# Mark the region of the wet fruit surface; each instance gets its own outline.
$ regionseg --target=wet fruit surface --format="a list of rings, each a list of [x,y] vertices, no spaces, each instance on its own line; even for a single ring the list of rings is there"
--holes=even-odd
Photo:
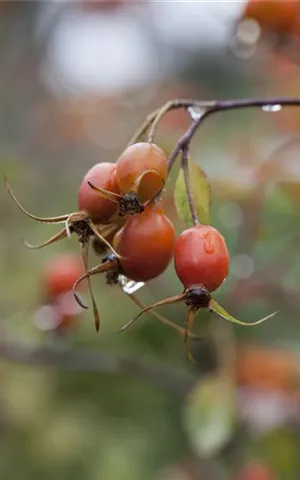
[[[160,191],[163,186],[167,176],[167,159],[163,151],[154,143],[137,143],[127,148],[119,158],[117,162],[116,179],[118,185],[121,191],[125,194],[133,190],[137,192],[140,200],[145,202],[151,199]]]
[[[104,162],[97,164],[89,170],[83,179],[78,192],[78,203],[79,209],[87,212],[94,223],[106,223],[109,219],[117,210],[117,204],[109,200],[104,198],[91,188],[88,183],[88,181],[99,187],[114,193],[119,193],[115,178],[116,167],[113,163]]]
[[[222,235],[214,227],[203,225],[198,225],[183,232],[178,238],[176,242],[174,255],[175,267],[176,272],[179,278],[185,287],[189,287],[193,285],[202,285],[207,288],[209,292],[213,292],[221,285],[228,274],[229,266],[229,255],[225,241]]]
[[[125,275],[133,280],[140,281],[145,281],[154,278],[160,274],[166,269],[172,258],[173,254],[175,239],[175,231],[172,223],[165,215],[161,207],[151,205],[146,207],[145,211],[137,216],[130,218],[117,240],[118,246],[118,252],[121,257],[120,263]]]

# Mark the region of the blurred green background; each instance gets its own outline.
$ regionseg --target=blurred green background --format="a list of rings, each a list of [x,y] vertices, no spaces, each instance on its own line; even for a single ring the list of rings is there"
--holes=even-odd
[[[192,480],[299,480],[300,371],[299,308],[300,262],[299,249],[300,159],[300,108],[285,108],[277,112],[252,110],[223,113],[210,117],[200,129],[192,145],[192,156],[206,172],[212,187],[212,223],[226,238],[231,256],[230,276],[214,297],[230,312],[244,321],[253,321],[278,309],[277,317],[256,328],[233,327],[207,313],[199,314],[195,328],[204,338],[191,346],[200,367],[188,363],[180,335],[147,315],[122,335],[115,332],[139,310],[120,289],[106,286],[103,278],[92,279],[102,319],[101,332],[96,335],[91,310],[84,312],[67,335],[59,338],[37,328],[34,314],[44,304],[43,265],[61,252],[80,253],[75,237],[38,251],[26,250],[20,238],[37,244],[56,232],[56,227],[31,221],[16,208],[4,187],[0,189],[2,219],[0,241],[1,282],[0,367],[0,477],[5,479],[84,480]],[[0,2],[0,171],[7,176],[24,207],[37,215],[45,216],[77,211],[77,189],[85,172],[99,161],[115,161],[148,113],[175,97],[206,100],[245,97],[300,96],[300,56],[294,39],[284,38],[284,46],[262,32],[259,43],[233,48],[237,22],[244,7],[244,2],[165,2],[88,1],[74,2]],[[168,154],[191,121],[185,112],[168,113],[159,130],[156,141]],[[165,274],[141,289],[138,296],[147,304],[181,291],[172,264]],[[177,170],[173,172],[164,199],[166,210],[180,232],[184,227],[174,210],[173,193]],[[184,306],[173,306],[162,310],[167,317],[183,326],[185,315]],[[238,473],[255,464],[251,476],[243,477]]]

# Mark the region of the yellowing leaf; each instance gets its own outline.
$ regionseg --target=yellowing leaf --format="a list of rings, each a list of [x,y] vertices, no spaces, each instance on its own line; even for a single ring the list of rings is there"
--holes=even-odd
[[[226,320],[239,325],[242,326],[254,326],[260,324],[264,322],[272,317],[277,314],[277,311],[272,313],[269,315],[265,317],[254,322],[247,323],[239,320],[230,315],[228,312],[213,299],[212,299],[210,303],[210,309]]]
[[[211,197],[210,185],[205,174],[198,164],[196,163],[189,157],[188,161],[191,192],[193,196],[198,218],[200,223],[209,225],[211,222],[210,207],[211,201],[210,197]],[[178,214],[188,227],[193,225],[193,224],[189,208],[187,195],[183,172],[181,168],[175,187],[175,203]]]
[[[230,439],[233,433],[235,424],[235,392],[234,385],[226,378],[222,376],[209,376],[200,381],[187,397],[184,407],[183,414],[183,424],[194,450],[203,457],[210,457],[215,455]]]

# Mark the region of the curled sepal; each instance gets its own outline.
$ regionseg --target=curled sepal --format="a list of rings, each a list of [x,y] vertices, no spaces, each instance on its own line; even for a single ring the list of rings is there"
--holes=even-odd
[[[108,272],[112,270],[116,270],[118,268],[118,264],[116,260],[114,258],[113,260],[109,260],[101,264],[90,269],[87,268],[87,264],[85,262],[85,273],[79,277],[76,281],[73,286],[73,292],[75,299],[80,306],[85,309],[89,309],[88,308],[82,301],[77,292],[77,289],[80,283],[86,279],[88,280],[90,287],[90,278],[91,276],[99,274]]]
[[[80,212],[74,212],[70,214],[66,220],[65,225],[67,236],[70,237],[72,232],[71,231],[71,227],[77,222],[83,222],[87,221],[89,217],[88,214],[82,211],[78,211]]]
[[[108,190],[98,187],[97,187],[92,183],[89,181],[88,180],[88,185],[95,191],[100,194],[103,198],[111,201],[117,204],[122,197],[122,195],[117,194]]]
[[[138,196],[139,200],[143,203],[147,201],[153,197],[152,191],[157,193],[163,189],[165,185],[165,181],[162,177],[157,171],[149,169],[142,173],[136,180],[132,188],[132,192],[135,192]]]
[[[90,182],[88,182],[89,186],[101,196],[106,199],[118,204],[118,213],[117,211],[119,217],[123,217],[137,214],[143,212],[145,207],[138,197],[134,190],[129,192],[126,194],[122,195],[97,187]],[[114,215],[111,220],[117,217]]]
[[[212,310],[217,314],[229,322],[237,324],[241,326],[253,326],[258,325],[266,321],[274,316],[279,312],[277,311],[276,311],[265,317],[261,319],[254,322],[248,323],[239,320],[230,315],[228,312],[213,299],[211,299],[209,307]]]
[[[88,287],[93,308],[93,313],[96,331],[98,332],[100,327],[100,317],[94,296],[90,279],[89,275],[86,277],[88,282]],[[82,244],[81,249],[81,254],[84,267],[84,268],[87,274],[88,272],[88,259],[89,245],[87,244]],[[79,282],[83,280],[83,276],[75,282],[75,290],[73,285],[73,290],[74,296],[78,304],[84,308],[88,308],[79,302],[81,301],[78,301],[76,290],[77,286],[78,286]]]
[[[186,297],[185,293],[183,293],[177,295],[155,303],[143,309],[137,316],[132,319],[122,327],[119,331],[119,332],[123,332],[124,331],[134,323],[138,318],[144,314],[144,313],[149,312],[155,308],[162,306],[174,304],[182,302],[184,302]]]
[[[116,251],[110,243],[100,232],[95,224],[92,223],[94,222],[89,221],[89,225],[95,236],[108,247],[115,256],[116,258],[120,258],[120,257]]]
[[[40,249],[46,246],[50,245],[67,237],[67,233],[66,228],[64,228],[57,233],[41,244],[37,245],[33,245],[29,243],[25,240],[23,238],[23,242],[26,247],[30,249]]]
[[[152,316],[163,324],[168,326],[172,328],[179,334],[183,336],[187,335],[189,339],[194,340],[202,340],[202,337],[193,333],[189,331],[186,332],[186,329],[183,328],[178,325],[174,322],[168,319],[162,315],[154,311],[149,310],[149,314]],[[128,297],[137,305],[141,308],[144,309],[148,307],[139,299],[138,299],[136,295],[132,294],[127,294]]]
[[[6,187],[11,197],[20,210],[30,218],[37,221],[44,223],[63,223],[68,219],[69,215],[69,214],[53,217],[39,217],[34,215],[29,212],[20,204],[12,190],[9,184],[6,175],[4,179]]]
[[[201,224],[210,225],[211,223],[211,192],[210,185],[205,173],[196,162],[194,162],[189,156],[188,160],[188,164],[190,184],[190,193],[193,198],[193,203],[194,203],[198,218]],[[178,176],[175,187],[175,192],[174,196],[177,212],[179,216],[187,226],[192,226],[193,223],[189,207],[188,196],[183,169],[181,169]]]

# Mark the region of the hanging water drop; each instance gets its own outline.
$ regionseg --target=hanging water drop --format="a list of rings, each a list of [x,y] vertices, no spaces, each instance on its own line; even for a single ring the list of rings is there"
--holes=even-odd
[[[274,104],[276,105],[265,105],[261,107],[264,112],[277,112],[281,110],[282,108],[283,107],[279,104]]]
[[[197,121],[202,117],[205,112],[205,109],[197,107],[189,107],[188,110],[188,112],[190,116],[193,121]]]
[[[144,286],[146,284],[143,282],[137,282],[129,279],[123,275],[119,275],[119,284],[121,285],[123,292],[130,295],[134,293]]]

